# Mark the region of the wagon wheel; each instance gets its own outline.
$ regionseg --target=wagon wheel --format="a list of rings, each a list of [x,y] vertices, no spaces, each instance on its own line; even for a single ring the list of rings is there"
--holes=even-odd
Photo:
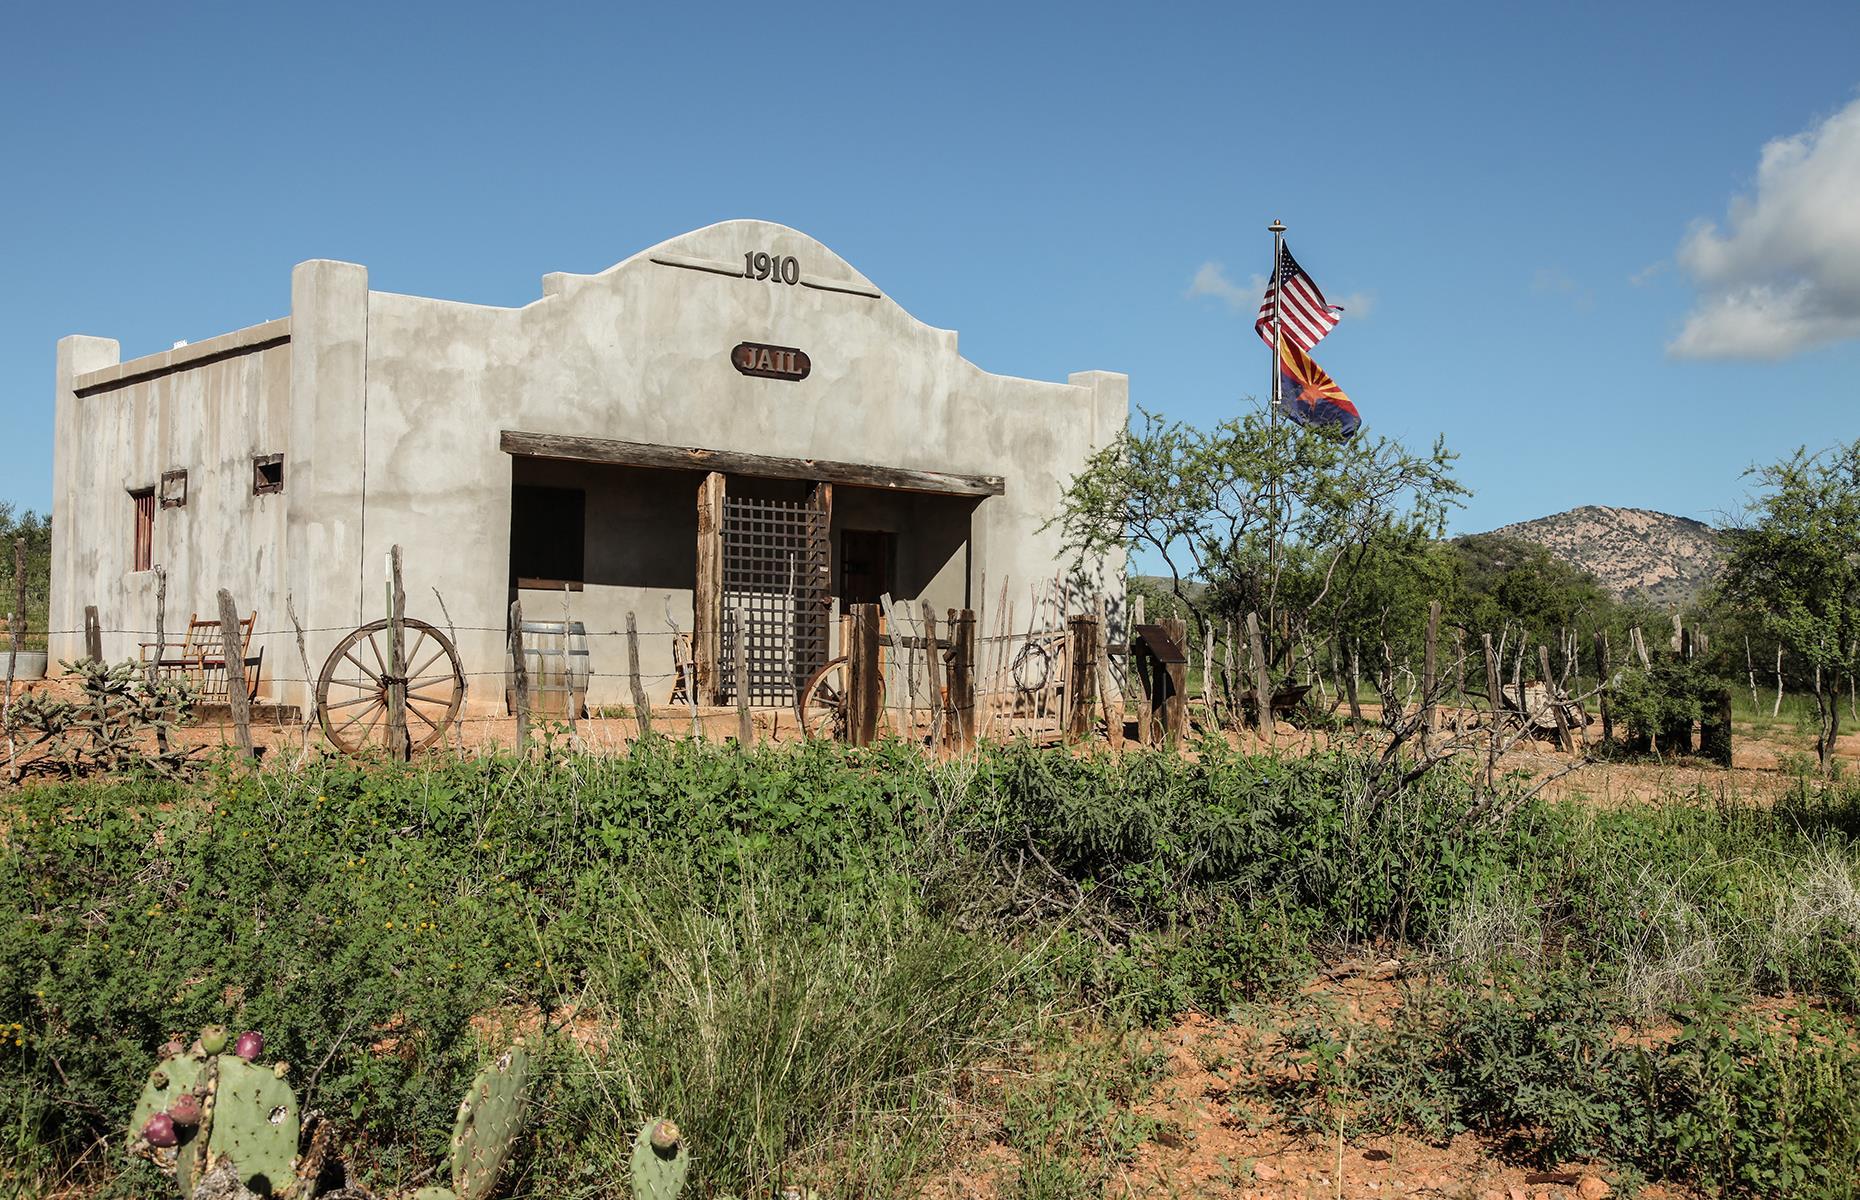
[[[847,656],[840,656],[829,661],[810,675],[802,688],[795,694],[795,714],[805,737],[842,739],[846,735],[850,690],[850,665]],[[885,703],[883,673],[879,677],[879,706],[882,713]]]
[[[1016,654],[1011,665],[1011,672],[1017,688],[1024,695],[1031,695],[1045,688],[1051,676],[1052,668],[1052,656],[1049,650],[1039,643],[1026,642]]]
[[[318,720],[327,739],[345,753],[356,755],[371,743],[387,746],[388,738],[387,715],[390,687],[399,686],[390,672],[391,637],[388,620],[378,620],[351,632],[333,651],[322,668],[315,695]],[[410,749],[419,750],[438,740],[456,716],[465,694],[465,681],[459,656],[448,637],[426,622],[410,618],[402,620],[408,642],[404,661],[409,665],[404,697]]]

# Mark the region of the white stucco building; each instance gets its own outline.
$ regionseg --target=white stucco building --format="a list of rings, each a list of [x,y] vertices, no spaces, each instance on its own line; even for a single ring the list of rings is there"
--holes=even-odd
[[[697,638],[706,698],[730,699],[731,680],[711,666],[738,603],[789,640],[789,659],[801,667],[824,656],[830,605],[878,598],[961,608],[1008,583],[1019,594],[1062,571],[1056,530],[1042,530],[1072,473],[1126,424],[1127,378],[1090,370],[1059,384],[990,375],[959,356],[956,333],[923,325],[825,245],[784,226],[746,219],[714,225],[664,242],[596,275],[545,275],[540,299],[514,309],[371,291],[365,266],[316,259],[293,269],[289,316],[126,363],[108,338],[68,336],[57,347],[52,628],[81,629],[86,604],[98,605],[105,629],[147,630],[153,621],[155,564],[166,569],[168,629],[214,611],[216,589],[229,588],[263,631],[288,630],[287,595],[306,629],[313,669],[348,628],[382,616],[383,558],[393,543],[404,547],[409,614],[443,624],[432,590],[442,593],[472,682],[470,709],[501,713],[507,613],[513,597],[545,619],[560,617],[564,600],[593,636],[593,703],[626,703],[622,631],[628,611],[638,613],[648,675],[671,672],[667,614]],[[294,639],[279,631],[267,639],[262,695],[288,705],[308,702]],[[136,633],[106,635],[106,658],[136,655]],[[81,654],[82,637],[54,638],[54,659]],[[1121,593],[1122,562],[1112,562],[1099,587]],[[783,702],[779,678],[756,701]]]

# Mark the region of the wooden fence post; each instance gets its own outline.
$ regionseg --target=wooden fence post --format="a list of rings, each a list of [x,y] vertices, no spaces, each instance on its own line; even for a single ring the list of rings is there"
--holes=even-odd
[[[163,655],[165,636],[166,571],[164,566],[156,565],[154,569],[157,581],[155,619],[155,652],[149,663],[145,675],[145,681],[149,696],[153,700],[160,670],[159,661]],[[158,723],[155,730],[158,753],[165,756],[169,750],[166,723]]]
[[[630,688],[639,729],[639,739],[644,740],[651,736],[651,713],[650,700],[643,685],[640,668],[639,643],[636,614],[629,609],[626,619],[628,662]]]
[[[394,544],[389,553],[388,605],[389,609],[389,683],[386,689],[389,756],[398,761],[406,761],[410,756],[410,743],[406,721],[406,677],[407,673],[404,616],[405,595],[402,585],[402,554],[400,545]]]
[[[1546,645],[1540,643],[1538,652],[1539,664],[1547,701],[1552,711],[1557,731],[1559,748],[1567,754],[1574,751],[1572,735],[1560,696],[1560,688],[1550,669],[1550,659]]]
[[[957,747],[960,752],[966,753],[973,750],[976,744],[975,638],[975,613],[969,609],[950,609],[947,614],[951,635],[952,651],[950,667],[950,704],[953,710]]]
[[[1066,734],[1068,740],[1077,740],[1088,736],[1095,715],[1097,646],[1099,629],[1095,617],[1080,614],[1068,618],[1072,654],[1069,672],[1068,689],[1070,693]]]
[[[245,675],[244,646],[240,623],[231,593],[222,587],[217,595],[229,704],[239,745],[246,757],[253,757],[254,751],[250,730],[249,693]]]
[[[1598,679],[1598,696],[1602,725],[1602,737],[1605,742],[1613,742],[1613,730],[1609,683],[1611,676],[1608,642],[1605,631],[1597,630],[1594,636]],[[1753,709],[1755,694],[1753,688]]]
[[[745,748],[753,745],[754,731],[750,707],[750,683],[748,671],[748,636],[747,617],[743,606],[739,601],[731,608],[734,630],[732,664],[733,687],[737,712],[737,736],[739,744]]]
[[[694,701],[709,705],[721,705],[721,628],[723,613],[723,527],[727,478],[721,472],[709,472],[699,486],[697,503],[697,565],[693,601],[694,621],[693,646],[699,696]]]
[[[1152,741],[1151,727],[1153,714],[1147,656],[1140,653],[1141,639],[1137,631],[1139,626],[1145,624],[1145,598],[1140,594],[1132,600],[1130,625],[1127,631],[1127,676],[1135,682],[1137,688],[1138,722],[1138,741],[1140,745],[1149,745]]]
[[[1259,727],[1269,741],[1276,741],[1276,726],[1272,710],[1273,693],[1268,664],[1266,659],[1258,616],[1256,612],[1248,612],[1247,630],[1255,677],[1256,707]]]
[[[1163,702],[1163,734],[1166,744],[1172,749],[1178,747],[1186,732],[1186,670],[1184,662],[1167,664],[1163,674],[1166,681],[1166,695]],[[1158,623],[1166,635],[1179,647],[1185,645],[1188,631],[1187,620],[1171,616]]]
[[[86,659],[101,665],[103,661],[102,638],[98,608],[94,605],[87,605],[85,609],[85,631]]]
[[[1119,689],[1114,711],[1110,683],[1112,674],[1109,655],[1110,627],[1104,598],[1101,593],[1096,599],[1094,615],[1098,630],[1096,640],[1096,685],[1108,740],[1114,751],[1121,751],[1124,739],[1124,707],[1122,690]]]
[[[945,664],[938,638],[938,620],[934,609],[928,601],[922,601],[921,608],[926,647],[926,674],[928,680],[931,730],[929,744],[933,753],[941,752],[945,727],[945,715],[943,699],[945,671],[938,668]]]
[[[1436,644],[1441,605],[1438,600],[1432,600],[1429,607],[1424,646],[1421,744],[1422,754],[1426,754],[1430,736],[1435,726],[1436,696],[1437,687]]]
[[[522,633],[523,617],[520,600],[513,600],[510,607],[509,624],[509,641],[512,664],[512,685],[517,731],[517,746],[520,753],[526,750],[529,742],[530,704],[527,667]]]
[[[879,610],[876,604],[856,604],[851,606],[852,625],[849,644],[846,648],[848,659],[848,686],[846,736],[851,745],[868,746],[876,739],[882,684],[879,656]]]
[[[14,546],[15,576],[17,599],[9,618],[10,645],[7,662],[4,693],[0,695],[0,728],[4,729],[7,742],[9,774],[13,765],[15,754],[11,722],[11,702],[17,662],[25,630],[26,585],[25,566],[25,538],[17,537]]]
[[[1495,766],[1500,744],[1502,711],[1502,691],[1499,665],[1491,634],[1482,634],[1482,644],[1489,712],[1488,722],[1489,732],[1486,772],[1486,782],[1488,789],[1495,784]]]

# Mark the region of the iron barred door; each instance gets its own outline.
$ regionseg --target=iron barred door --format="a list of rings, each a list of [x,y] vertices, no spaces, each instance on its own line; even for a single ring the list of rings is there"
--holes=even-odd
[[[808,676],[825,663],[828,644],[828,510],[815,500],[773,500],[725,495],[722,536],[722,639],[719,671],[728,703],[737,701],[739,682],[735,677],[738,638],[746,649],[747,696],[753,705],[790,705]]]

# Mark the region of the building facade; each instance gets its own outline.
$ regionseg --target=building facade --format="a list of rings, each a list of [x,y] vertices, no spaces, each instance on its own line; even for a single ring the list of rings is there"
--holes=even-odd
[[[473,713],[503,712],[510,600],[548,621],[566,612],[592,634],[590,705],[628,703],[623,638],[611,637],[636,613],[653,698],[664,700],[675,654],[672,624],[691,636],[703,700],[733,700],[732,644],[740,612],[753,658],[747,684],[756,703],[783,703],[794,674],[830,652],[833,608],[880,598],[938,609],[979,604],[981,587],[1020,594],[1070,569],[1049,521],[1070,478],[1126,425],[1127,378],[1093,370],[1053,383],[990,375],[959,356],[956,333],[923,325],[822,243],[785,226],[741,219],[668,240],[595,275],[545,275],[540,299],[514,309],[371,291],[365,266],[317,259],[294,268],[288,317],[124,363],[111,339],[71,335],[58,343],[51,628],[80,630],[86,605],[99,607],[107,659],[133,656],[155,618],[156,565],[165,574],[167,629],[215,612],[218,588],[257,615],[266,698],[306,706],[310,699],[286,604],[304,627],[312,675],[346,630],[383,616],[385,554],[403,547],[409,614],[456,628]],[[1122,561],[1095,564],[1083,585],[1121,596]],[[77,657],[81,635],[54,637],[53,659]]]

